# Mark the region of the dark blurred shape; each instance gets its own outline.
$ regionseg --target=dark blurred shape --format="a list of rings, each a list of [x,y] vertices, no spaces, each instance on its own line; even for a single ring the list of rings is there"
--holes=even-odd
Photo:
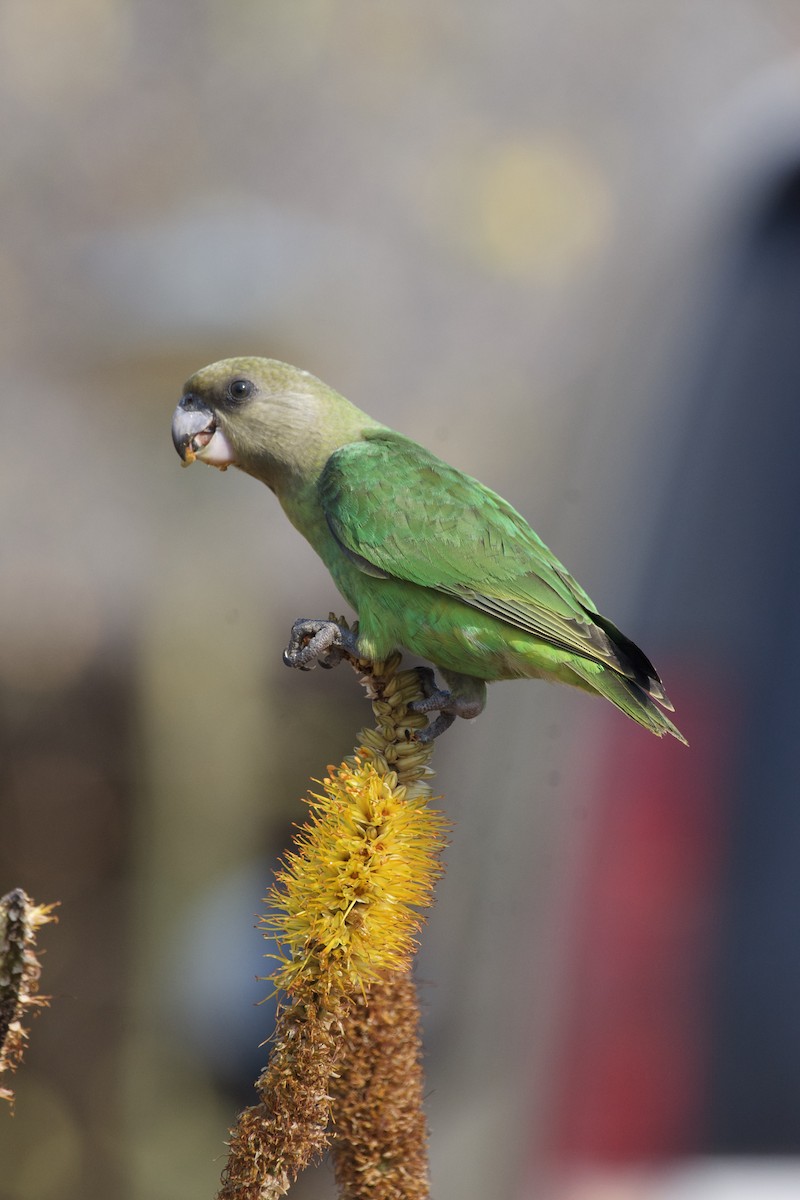
[[[645,583],[632,626],[647,647],[667,647],[657,658],[691,747],[682,758],[621,728],[605,739],[595,788],[596,810],[581,881],[560,1078],[549,1145],[558,1163],[631,1163],[700,1154],[796,1156],[800,1151],[800,771],[797,749],[800,720],[796,694],[800,655],[792,621],[800,574],[800,161],[767,178],[734,222],[701,314],[706,326],[681,330],[673,361],[687,367],[664,385],[679,429],[664,495],[653,521]]]
[[[676,620],[671,614],[698,611],[704,661],[722,667],[722,685],[735,688],[739,719],[729,730],[726,748],[729,765],[727,863],[721,898],[722,918],[712,1009],[707,1151],[743,1154],[800,1153],[800,919],[800,774],[797,684],[800,656],[792,618],[800,583],[800,163],[795,161],[768,184],[747,223],[717,295],[705,360],[701,362],[684,452],[676,466],[676,482],[669,521],[663,530],[661,592],[649,598],[655,620]]]

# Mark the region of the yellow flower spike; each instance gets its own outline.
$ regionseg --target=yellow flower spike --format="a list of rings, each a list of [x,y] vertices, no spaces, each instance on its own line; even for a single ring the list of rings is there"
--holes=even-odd
[[[445,822],[441,815],[428,808],[421,797],[410,800],[395,771],[380,775],[372,763],[357,757],[331,770],[324,782],[324,794],[314,794],[309,803],[309,818],[297,837],[297,849],[288,854],[269,897],[275,911],[262,923],[284,948],[284,958],[272,977],[276,987],[297,995],[310,975],[315,992],[343,989],[354,994],[392,970],[408,968],[422,921],[419,911],[431,904],[434,885],[442,870],[438,859],[444,844]]]

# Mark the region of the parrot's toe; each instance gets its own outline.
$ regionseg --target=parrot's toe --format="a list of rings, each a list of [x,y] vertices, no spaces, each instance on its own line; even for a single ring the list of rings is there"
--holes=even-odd
[[[432,711],[452,711],[453,716],[458,715],[453,705],[453,697],[451,692],[435,687],[426,691],[424,698],[410,702],[409,707],[412,712],[420,714],[426,714]]]
[[[437,717],[428,726],[421,730],[415,731],[414,735],[414,739],[420,743],[427,744],[433,741],[447,730],[454,722],[456,717],[455,713],[447,711],[441,711]]]

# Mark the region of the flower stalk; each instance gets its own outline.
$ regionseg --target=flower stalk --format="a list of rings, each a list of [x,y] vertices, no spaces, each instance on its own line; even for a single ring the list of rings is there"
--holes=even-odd
[[[283,947],[271,981],[289,998],[280,1011],[267,1067],[256,1085],[260,1103],[242,1113],[233,1132],[220,1200],[267,1200],[284,1195],[299,1172],[332,1143],[339,1192],[351,1200],[420,1200],[429,1196],[418,1005],[410,970],[425,909],[432,903],[446,831],[445,819],[429,807],[432,745],[414,739],[426,718],[408,710],[410,702],[424,694],[415,670],[399,671],[399,654],[380,664],[351,659],[372,703],[377,726],[359,732],[355,753],[329,772],[308,799],[308,815],[280,869],[268,898],[271,908],[261,925]]]

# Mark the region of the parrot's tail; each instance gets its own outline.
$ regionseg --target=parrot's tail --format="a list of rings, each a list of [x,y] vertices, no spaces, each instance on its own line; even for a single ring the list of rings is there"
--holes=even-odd
[[[576,656],[569,665],[576,678],[575,683],[605,697],[629,717],[659,737],[668,733],[687,746],[687,740],[650,695],[639,684],[609,668],[588,660],[581,659]],[[669,702],[664,695],[664,699],[670,708]]]

